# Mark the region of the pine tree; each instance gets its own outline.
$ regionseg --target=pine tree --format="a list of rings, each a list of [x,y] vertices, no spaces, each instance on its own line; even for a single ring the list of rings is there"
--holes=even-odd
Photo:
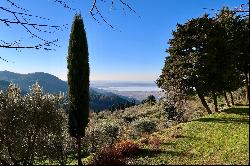
[[[71,136],[77,138],[78,154],[78,165],[82,165],[81,158],[81,139],[85,134],[85,127],[88,125],[89,107],[89,60],[88,48],[86,34],[84,27],[83,20],[80,14],[76,14],[72,25],[68,49],[68,55],[67,60],[68,64],[67,69],[68,67],[68,74],[69,96],[69,132]]]

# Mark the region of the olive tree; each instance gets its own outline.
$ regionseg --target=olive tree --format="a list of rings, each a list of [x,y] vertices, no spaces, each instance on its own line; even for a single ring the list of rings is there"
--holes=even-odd
[[[33,164],[37,161],[41,162],[45,160],[58,160],[61,164],[66,162],[65,154],[69,148],[69,141],[67,131],[67,117],[65,112],[62,108],[63,103],[61,103],[63,96],[58,95],[44,94],[41,87],[37,84],[34,84],[31,88],[30,92],[25,96],[21,96],[20,88],[13,84],[11,84],[6,91],[0,91],[0,128],[1,126],[0,134],[0,163],[5,165],[16,164]]]

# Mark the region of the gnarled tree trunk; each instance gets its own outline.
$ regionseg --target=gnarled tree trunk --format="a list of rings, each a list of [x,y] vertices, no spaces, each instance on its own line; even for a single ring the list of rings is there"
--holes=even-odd
[[[234,105],[235,105],[234,102],[234,100],[232,92],[230,90],[229,94],[230,93],[231,100],[231,104]]]
[[[207,103],[203,95],[197,91],[198,97],[199,97],[202,104],[205,108],[207,110],[208,114],[212,114],[212,112],[208,105],[207,104]]]
[[[81,137],[77,137],[77,146],[78,160],[78,165],[83,165],[81,159]]]

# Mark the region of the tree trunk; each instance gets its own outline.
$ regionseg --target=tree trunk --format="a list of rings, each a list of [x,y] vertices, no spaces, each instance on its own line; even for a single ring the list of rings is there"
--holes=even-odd
[[[246,95],[246,105],[249,101],[249,87],[248,83],[249,85],[248,75],[246,72],[245,75],[246,83],[245,81]]]
[[[81,159],[81,137],[77,137],[77,149],[78,157],[77,155],[78,159],[78,165],[83,165]]]
[[[64,157],[65,155],[63,150],[63,146],[60,146],[60,154],[59,161],[60,165],[65,165],[65,161],[64,163],[65,159]]]
[[[234,101],[232,92],[230,90],[229,94],[230,92],[231,101],[232,105],[234,105]]]
[[[91,132],[91,151],[92,153],[96,152],[96,146],[95,137],[95,133],[94,128]]]
[[[199,97],[202,104],[205,108],[207,110],[208,114],[212,114],[212,112],[208,105],[207,104],[207,103],[204,97],[201,93],[197,92],[198,96]]]
[[[224,95],[226,103],[228,107],[231,107],[228,100],[226,92],[224,92]]]
[[[218,109],[217,96],[214,92],[213,94],[213,98],[214,102],[215,112],[219,112]]]

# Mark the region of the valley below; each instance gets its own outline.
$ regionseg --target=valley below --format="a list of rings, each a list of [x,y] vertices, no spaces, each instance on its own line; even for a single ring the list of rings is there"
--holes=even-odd
[[[159,100],[164,94],[160,88],[158,88],[156,84],[152,81],[136,81],[138,82],[132,81],[93,81],[92,83],[91,81],[91,86],[95,88],[101,89],[106,91],[111,92],[117,95],[124,96],[135,99],[141,101],[148,97],[150,95],[154,95],[157,100]]]
[[[112,90],[108,90],[111,92],[118,95],[130,97],[128,98],[134,98],[140,101],[144,100],[147,96],[151,95],[156,96],[154,97],[158,100],[162,97],[164,93],[160,91],[126,91]]]
[[[90,81],[90,109],[97,112],[111,109],[115,109],[123,107],[126,105],[129,106],[133,104],[131,103],[139,104],[150,95],[154,95],[157,101],[163,96],[163,93],[157,86],[153,81]],[[48,73],[40,72],[24,74],[16,73],[8,71],[0,71],[0,90],[6,90],[10,83],[15,83],[19,88],[20,86],[22,95],[26,95],[30,90],[33,84],[37,82],[42,88],[44,93],[48,93],[57,94],[63,92],[66,96],[68,91],[68,86],[67,82],[62,80],[55,76]]]

